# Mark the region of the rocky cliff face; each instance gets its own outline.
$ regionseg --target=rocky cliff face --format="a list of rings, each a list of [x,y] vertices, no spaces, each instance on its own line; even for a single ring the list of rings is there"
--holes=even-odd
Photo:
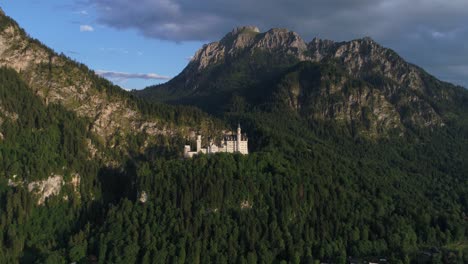
[[[376,75],[394,81],[399,87],[394,88],[405,88],[416,90],[424,89],[425,88],[420,75],[422,74],[421,70],[417,67],[406,62],[392,50],[385,48],[381,46],[370,38],[366,38],[354,40],[348,42],[336,43],[326,40],[314,39],[308,46],[309,60],[316,62],[320,62],[334,59],[340,61],[345,67],[349,75],[356,78],[365,79]]]
[[[144,130],[142,117],[124,101],[108,95],[104,92],[99,92],[90,78],[88,70],[77,67],[66,58],[57,54],[46,48],[36,41],[29,39],[16,23],[10,22],[0,31],[0,65],[10,67],[21,73],[31,87],[35,90],[36,94],[42,97],[46,103],[60,103],[84,117],[94,120],[92,129],[106,140],[118,131],[129,127],[134,131],[140,131]],[[159,125],[155,122],[149,125],[155,127]],[[159,133],[165,128],[161,126]],[[2,20],[8,19],[2,15]]]
[[[431,91],[431,88],[427,86],[423,79],[428,78],[441,86],[442,83],[415,66],[406,62],[393,51],[383,47],[378,44],[370,38],[361,39],[340,43],[334,43],[327,41],[314,40],[309,46],[309,52],[311,61],[321,63],[333,60],[337,60],[349,76],[356,79],[363,80],[371,84],[372,90],[377,90],[389,104],[386,105],[393,105],[394,112],[401,113],[404,108],[411,108],[414,112],[406,119],[409,123],[427,127],[444,125],[443,118],[434,107],[428,97],[432,97],[431,99],[441,102],[447,99],[446,103],[450,103],[451,98],[438,96],[437,93],[443,92],[442,90],[436,91]],[[446,92],[453,92],[453,87],[447,87]]]

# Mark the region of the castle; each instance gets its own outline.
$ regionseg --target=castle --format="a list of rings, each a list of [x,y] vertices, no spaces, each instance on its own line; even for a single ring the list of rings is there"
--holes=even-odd
[[[191,158],[195,155],[201,153],[205,154],[224,153],[240,153],[245,155],[248,154],[248,140],[245,134],[242,136],[240,124],[239,124],[237,129],[237,134],[229,133],[231,134],[225,134],[221,144],[221,146],[214,144],[213,140],[210,140],[208,145],[206,148],[202,148],[202,139],[201,135],[197,135],[196,146],[196,151],[191,151],[191,145],[185,145],[184,150],[184,158]]]

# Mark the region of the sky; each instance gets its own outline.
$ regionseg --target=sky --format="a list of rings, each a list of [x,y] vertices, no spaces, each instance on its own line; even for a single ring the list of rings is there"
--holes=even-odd
[[[203,44],[217,40],[237,26],[256,25],[263,31],[276,27],[286,28],[298,32],[307,42],[316,37],[338,41],[345,41],[369,36],[384,46],[393,49],[409,62],[419,65],[440,79],[468,87],[468,8],[468,0],[255,0],[222,1],[218,0],[12,0],[4,0],[0,5],[7,15],[13,18],[31,35],[55,50],[89,66],[99,74],[126,89],[140,89],[147,86],[164,82],[177,75],[187,64],[192,56]]]

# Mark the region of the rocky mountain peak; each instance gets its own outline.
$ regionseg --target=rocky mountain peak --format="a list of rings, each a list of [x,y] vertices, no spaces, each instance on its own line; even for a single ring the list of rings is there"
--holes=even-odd
[[[235,28],[230,32],[223,37],[220,42],[226,45],[230,45],[233,41],[240,38],[251,37],[252,37],[260,33],[260,31],[258,27],[254,26],[241,26],[236,28]]]
[[[249,32],[256,33],[260,33],[260,29],[258,27],[254,26],[239,26],[241,27],[234,28],[231,32],[230,34],[233,35],[235,35],[243,33],[251,33]]]
[[[371,38],[369,37],[365,37],[363,38],[357,39],[346,42],[340,43],[338,50],[339,49],[341,48],[341,50],[345,49],[349,52],[355,53],[357,55],[361,55],[370,56],[375,55],[378,53],[383,53],[388,54],[392,51],[382,46]]]
[[[278,28],[273,28],[266,32],[262,38],[256,43],[255,48],[257,48],[269,51],[280,51],[285,52],[288,54],[293,55],[301,59],[305,59],[304,53],[307,49],[307,45],[304,40],[300,37],[298,33],[286,29]]]
[[[213,42],[209,44],[204,45],[201,49],[197,51],[189,65],[189,69],[203,70],[209,66],[215,64],[224,60],[226,56],[234,56],[240,51],[252,46],[254,44],[256,37],[260,32],[259,28],[255,26],[241,26],[234,29],[223,37],[219,42]]]
[[[368,43],[376,43],[370,36],[366,36],[364,37],[361,39],[359,39],[363,42]]]
[[[318,38],[314,38],[312,41],[307,44],[308,51],[308,55],[309,55],[312,61],[321,61],[323,58],[331,53],[336,44],[334,41],[330,40],[323,40]]]
[[[195,67],[199,70],[204,69],[210,65],[213,65],[223,61],[227,57],[233,57],[247,50],[252,53],[256,50],[260,50],[275,53],[285,54],[295,57],[300,60],[307,60],[306,52],[308,47],[305,41],[300,37],[298,33],[282,28],[273,28],[262,34],[257,26],[242,26],[234,29],[230,32],[218,42],[214,42],[203,46],[195,55],[189,68]]]
[[[2,8],[0,6],[0,15],[5,16],[5,14]]]
[[[224,49],[228,54],[233,55],[239,51],[251,46],[254,42],[256,37],[260,32],[259,28],[255,26],[241,26],[243,27],[238,27],[234,29],[223,38],[220,42],[221,45],[224,46]]]
[[[330,55],[330,57],[340,60],[347,70],[350,75],[359,78],[366,78],[369,76],[382,76],[392,80],[400,86],[395,89],[404,88],[409,88],[415,90],[420,90],[423,86],[419,69],[408,63],[395,52],[382,46],[369,37],[365,37],[360,39],[356,39],[348,42],[339,43]]]
[[[317,37],[314,37],[312,41],[307,44],[310,45],[321,45],[326,44],[331,45],[335,43],[334,41],[326,39],[321,39]]]
[[[232,61],[238,56],[249,56],[258,51],[268,52],[273,57],[282,58],[289,57],[299,61],[310,61],[321,63],[332,60],[340,63],[350,76],[366,79],[380,76],[394,81],[397,87],[387,88],[393,90],[409,88],[413,90],[420,90],[423,86],[419,69],[408,63],[395,52],[380,45],[370,37],[366,37],[349,41],[337,42],[315,38],[307,44],[296,32],[281,28],[273,28],[262,34],[256,26],[246,26],[236,28],[229,33],[220,41],[206,45],[196,53],[189,66],[183,73],[190,80],[204,69],[224,62],[227,57]]]

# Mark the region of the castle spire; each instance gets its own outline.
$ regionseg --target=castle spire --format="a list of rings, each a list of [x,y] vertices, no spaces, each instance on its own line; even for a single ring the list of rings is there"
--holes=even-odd
[[[236,146],[237,150],[235,151],[240,152],[241,138],[241,130],[240,123],[238,123],[237,134],[237,148]]]

